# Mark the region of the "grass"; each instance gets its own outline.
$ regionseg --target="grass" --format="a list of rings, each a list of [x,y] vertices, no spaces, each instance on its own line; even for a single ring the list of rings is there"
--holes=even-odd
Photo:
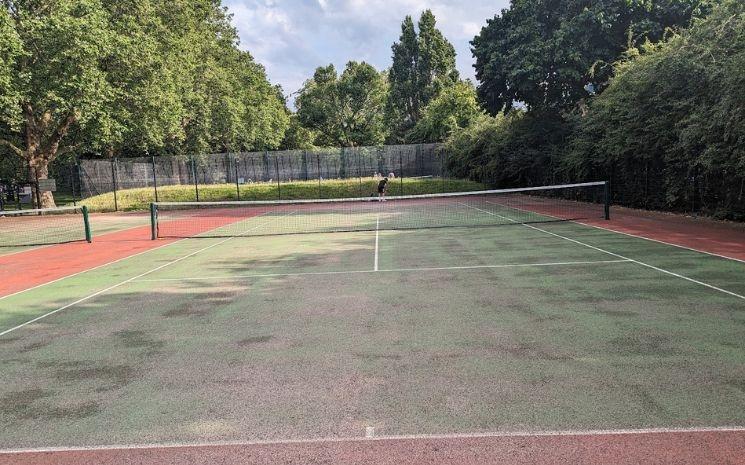
[[[287,182],[280,185],[269,183],[255,183],[240,186],[240,200],[261,200],[364,197],[372,195],[376,192],[377,181],[370,179],[348,179],[342,180],[306,181]],[[407,178],[392,181],[389,188],[389,195],[408,195],[468,191],[484,189],[485,185],[473,181],[432,178]],[[117,209],[125,211],[148,210],[150,202],[155,200],[153,187],[118,190],[116,198]],[[239,199],[235,184],[199,185],[199,201],[226,201]],[[172,202],[197,201],[195,187],[190,185],[174,185],[158,187],[158,200]],[[111,211],[115,210],[114,193],[110,192],[87,198],[78,204],[87,206],[93,212]]]

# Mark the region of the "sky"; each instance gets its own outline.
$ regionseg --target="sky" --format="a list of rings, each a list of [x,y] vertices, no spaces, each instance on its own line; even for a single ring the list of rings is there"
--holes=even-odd
[[[222,0],[233,15],[233,24],[238,29],[241,41],[241,48],[250,52],[258,62],[264,65],[272,84],[281,84],[292,106],[294,94],[313,73],[315,68],[333,63],[340,72],[349,60],[365,61],[382,70],[391,66],[391,45],[399,39],[401,23],[406,15],[412,15],[416,22],[422,11],[430,8],[435,15],[438,27],[457,50],[456,65],[462,77],[474,80],[473,62],[469,42],[493,16],[508,6],[509,0],[474,0],[468,1],[446,0]]]

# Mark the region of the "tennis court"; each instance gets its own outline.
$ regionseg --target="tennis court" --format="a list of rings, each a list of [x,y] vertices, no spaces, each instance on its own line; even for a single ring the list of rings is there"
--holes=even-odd
[[[0,355],[4,380],[0,387],[1,450],[122,445],[190,444],[461,435],[465,437],[513,432],[666,430],[743,431],[745,413],[745,263],[584,225],[585,217],[602,218],[604,205],[519,192],[508,201],[485,194],[356,202],[245,204],[162,205],[154,210],[153,234],[160,239],[150,251],[0,299]]]

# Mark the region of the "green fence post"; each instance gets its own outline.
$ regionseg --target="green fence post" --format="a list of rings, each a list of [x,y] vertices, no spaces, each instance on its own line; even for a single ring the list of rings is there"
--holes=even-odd
[[[160,201],[159,200],[156,169],[155,158],[153,154],[151,157],[152,174],[155,199],[156,202]]]
[[[281,200],[281,187],[279,169],[279,158],[278,154],[275,153],[275,172],[277,179],[278,199]]]
[[[118,188],[118,181],[116,173],[117,162],[117,158],[111,158],[111,171],[112,177],[113,195],[115,211],[119,212],[118,211],[118,198],[117,194]]]
[[[150,209],[151,231],[151,239],[156,240],[158,236],[157,219],[157,208],[155,203],[150,203]]]
[[[85,234],[85,238],[88,243],[92,243],[92,234],[90,225],[88,207],[83,205],[82,210],[83,218],[84,222]]]
[[[609,181],[605,181],[604,186],[604,212],[605,220],[610,220],[610,185]]]
[[[238,165],[239,161],[237,155],[236,155],[233,160],[234,164],[234,170],[235,182],[236,186],[237,200],[241,200],[240,196],[239,173]]]

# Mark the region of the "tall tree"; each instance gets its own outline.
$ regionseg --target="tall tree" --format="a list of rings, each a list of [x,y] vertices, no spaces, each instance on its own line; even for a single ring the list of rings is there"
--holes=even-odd
[[[418,25],[418,33],[410,16],[406,16],[402,24],[402,31],[399,41],[392,45],[393,63],[389,72],[390,94],[386,113],[391,132],[390,137],[391,141],[403,141],[408,131],[416,125],[422,115],[422,111],[432,99],[436,97],[442,89],[458,81],[458,74],[455,68],[455,51],[453,46],[436,27],[435,17],[429,9],[422,13]]]
[[[98,0],[59,0],[53,4],[31,0],[2,0],[2,8],[9,13],[14,29],[20,40],[21,51],[12,64],[10,90],[13,100],[11,106],[3,111],[0,143],[24,160],[31,180],[48,178],[48,164],[62,153],[70,150],[75,146],[65,144],[68,133],[75,125],[83,126],[103,115],[104,103],[110,99],[114,91],[104,72],[106,60],[112,53],[114,42],[107,13]],[[54,206],[54,201],[50,192],[44,192],[39,202],[43,207]]]
[[[571,140],[565,163],[567,168],[583,177],[606,177],[612,180],[614,191],[624,193],[618,200],[635,207],[689,211],[694,210],[729,219],[745,220],[745,92],[745,17],[745,3],[739,0],[723,0],[706,19],[696,21],[692,27],[660,44],[647,44],[640,50],[631,50],[616,66],[615,75],[606,91],[592,101],[585,116],[577,119],[577,128]]]
[[[22,52],[22,44],[20,39],[13,26],[12,19],[8,10],[4,8],[0,8],[0,121],[15,123],[14,118],[18,114],[12,109],[17,99],[16,90],[13,85],[13,81],[14,65],[16,60]]]
[[[412,143],[435,142],[440,142],[444,140],[453,132],[468,126],[483,113],[477,101],[475,88],[470,81],[462,81],[445,89],[425,107],[423,114],[417,124],[407,135],[407,141]]]
[[[289,121],[281,91],[268,82],[264,70],[247,52],[239,50],[237,33],[230,23],[230,16],[217,0],[0,0],[0,148],[20,157],[27,168],[29,180],[47,178],[49,164],[62,154],[75,150],[103,151],[111,155],[151,151],[189,153],[228,149],[276,148],[280,144]],[[45,207],[54,205],[52,193],[44,192],[40,204]]]
[[[296,100],[297,114],[298,121],[306,128],[316,132],[315,146],[349,146],[374,145],[382,143],[385,137],[384,113],[387,91],[387,84],[384,76],[367,63],[350,61],[339,77],[333,65],[317,68],[313,77],[305,83]]]
[[[571,108],[587,96],[603,90],[612,72],[612,64],[628,47],[637,45],[649,40],[656,41],[662,38],[666,29],[686,26],[694,14],[707,4],[708,0],[668,0],[664,2],[650,2],[646,0],[588,0],[580,2],[572,0],[512,0],[511,7],[489,21],[472,42],[472,50],[476,60],[476,76],[479,82],[478,94],[486,109],[492,113],[510,110],[515,102],[522,102],[529,108],[555,111]]]

